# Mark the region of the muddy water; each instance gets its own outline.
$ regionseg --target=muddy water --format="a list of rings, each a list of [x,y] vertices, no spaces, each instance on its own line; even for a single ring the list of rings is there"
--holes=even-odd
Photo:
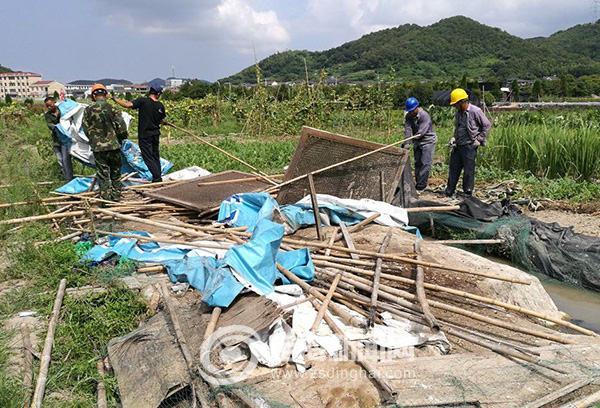
[[[572,322],[600,334],[600,293],[587,290],[543,276],[536,275],[559,309],[570,316]]]
[[[560,310],[570,316],[570,321],[576,324],[600,334],[600,293],[587,290],[574,285],[561,282],[542,274],[528,272],[538,278],[558,308]],[[522,270],[519,266],[506,259],[493,256],[487,256],[485,257],[496,262],[506,264]]]

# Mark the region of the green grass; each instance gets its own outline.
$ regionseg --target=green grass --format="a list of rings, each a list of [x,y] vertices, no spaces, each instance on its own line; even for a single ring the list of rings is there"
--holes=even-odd
[[[126,262],[116,267],[90,267],[80,264],[74,246],[68,242],[35,247],[33,243],[57,237],[48,224],[39,222],[10,233],[11,226],[0,226],[0,255],[8,257],[9,267],[0,270],[0,281],[23,279],[28,284],[0,298],[0,325],[10,316],[22,310],[35,310],[44,318],[49,315],[60,278],[67,278],[68,287],[107,284],[107,292],[76,298],[67,297],[63,305],[49,376],[47,407],[88,407],[94,405],[97,376],[95,360],[105,356],[108,340],[132,331],[147,314],[145,302],[139,295],[111,283],[112,278],[129,273],[135,265]],[[514,179],[520,188],[515,197],[547,198],[572,202],[600,201],[600,185],[592,179],[598,176],[600,149],[598,130],[599,114],[594,111],[569,111],[568,113],[546,112],[493,114],[494,125],[487,148],[480,150],[476,179],[477,184],[490,184]],[[286,104],[264,107],[260,114],[271,123],[263,126],[258,137],[257,122],[247,121],[252,107],[248,102],[243,106],[245,118],[237,119],[230,104],[197,106],[194,114],[187,118],[180,112],[179,120],[187,120],[193,133],[216,135],[209,140],[232,154],[271,174],[282,173],[294,153],[301,126],[304,122],[331,131],[383,143],[391,143],[403,136],[403,111],[329,109],[321,113],[314,111],[327,106],[319,103],[311,107],[299,99]],[[61,175],[50,145],[50,137],[40,114],[24,114],[17,123],[0,119],[0,180],[14,187],[0,189],[0,203],[40,199],[57,186],[39,186],[33,183],[40,181],[61,181]],[[170,146],[163,131],[161,155],[175,163],[174,171],[196,164],[213,172],[235,169],[248,172],[244,166],[176,131],[172,131]],[[8,372],[6,368],[8,333],[0,331],[0,407],[22,406],[20,374]],[[446,178],[449,150],[443,146],[452,136],[453,111],[446,109],[433,109],[432,113],[439,139],[433,175]],[[42,214],[48,210],[38,204],[0,210],[0,219]],[[106,380],[110,406],[117,407],[118,393],[115,379],[109,376]],[[74,172],[89,174],[90,170],[76,163]],[[57,393],[68,394],[68,401],[50,397]],[[211,115],[220,108],[217,122]],[[169,109],[179,109],[182,105],[173,104]],[[244,136],[231,136],[243,130]],[[130,136],[136,141],[134,128]]]

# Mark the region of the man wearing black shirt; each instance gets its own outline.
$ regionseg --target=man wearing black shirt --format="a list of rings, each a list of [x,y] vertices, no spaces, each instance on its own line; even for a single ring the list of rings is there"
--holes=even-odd
[[[138,128],[138,133],[139,145],[143,159],[152,175],[152,182],[158,182],[162,181],[159,149],[160,129],[160,125],[166,117],[165,108],[159,100],[163,90],[161,86],[155,85],[150,88],[149,97],[138,98],[131,102],[118,99],[113,96],[113,100],[122,107],[130,109],[136,109],[139,111]]]

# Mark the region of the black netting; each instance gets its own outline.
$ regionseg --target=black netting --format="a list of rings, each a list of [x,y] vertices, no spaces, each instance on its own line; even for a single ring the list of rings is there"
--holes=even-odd
[[[409,213],[410,225],[417,226],[423,234],[447,237],[463,237],[480,239],[501,238],[506,241],[505,245],[513,262],[529,271],[542,273],[553,278],[600,292],[600,238],[574,233],[571,227],[563,227],[555,223],[547,223],[522,214],[517,207],[506,200],[501,203],[486,204],[475,198],[468,198],[460,204],[461,210],[447,213]],[[439,205],[439,203],[420,201],[412,205],[421,207]]]

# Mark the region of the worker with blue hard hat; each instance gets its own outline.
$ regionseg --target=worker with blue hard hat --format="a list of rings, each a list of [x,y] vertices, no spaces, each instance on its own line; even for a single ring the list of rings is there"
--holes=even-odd
[[[406,100],[405,107],[406,114],[405,117],[405,139],[417,135],[421,136],[403,144],[404,149],[408,147],[408,144],[412,143],[414,147],[413,153],[414,159],[416,190],[419,192],[426,188],[437,142],[437,136],[433,128],[431,117],[425,110],[421,108],[418,99],[411,97]]]
[[[113,96],[112,98],[116,103],[125,108],[132,109],[137,109],[139,113],[138,128],[138,135],[139,145],[144,162],[152,175],[152,182],[162,182],[162,171],[160,161],[159,147],[160,137],[160,125],[163,123],[166,116],[166,111],[164,106],[159,100],[164,88],[160,84],[152,83],[149,86],[149,93],[148,97],[138,98],[130,102],[118,99]]]

